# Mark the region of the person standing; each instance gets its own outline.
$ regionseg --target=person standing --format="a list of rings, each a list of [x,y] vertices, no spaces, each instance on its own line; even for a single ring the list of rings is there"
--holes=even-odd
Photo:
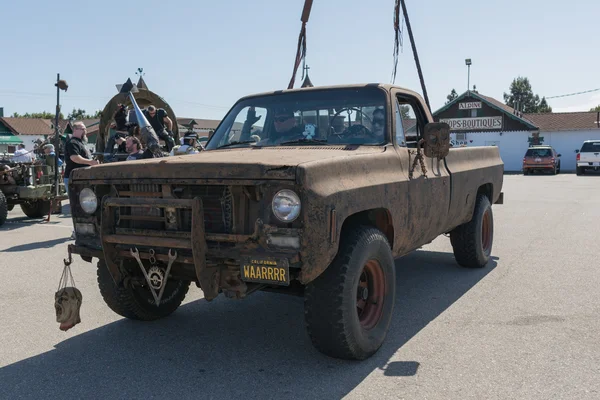
[[[84,123],[80,121],[73,123],[73,132],[72,136],[67,143],[65,147],[65,157],[66,165],[63,178],[67,194],[69,194],[68,184],[71,172],[75,169],[99,164],[98,160],[93,160],[87,147],[86,148],[87,140],[87,129]],[[75,239],[75,232],[74,230],[70,239]]]
[[[173,121],[169,117],[166,111],[162,108],[157,109],[155,106],[151,105],[147,107],[147,109],[143,111],[150,124],[151,124],[156,134],[160,139],[164,140],[167,147],[167,151],[170,152],[175,144],[172,131],[173,125]]]
[[[14,162],[29,163],[33,162],[33,157],[31,153],[31,151],[27,151],[24,144],[18,144],[18,149],[14,152],[13,161]]]

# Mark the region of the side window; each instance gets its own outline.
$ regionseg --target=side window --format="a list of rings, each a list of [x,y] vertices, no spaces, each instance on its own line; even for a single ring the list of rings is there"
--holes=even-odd
[[[397,111],[400,115],[400,117],[396,119],[402,121],[402,133],[404,136],[404,142],[407,147],[416,147],[418,141],[422,134],[423,127],[422,122],[418,117],[413,106],[408,101],[398,97],[397,107]],[[397,139],[399,146],[401,142],[399,137],[397,136]],[[398,135],[398,129],[396,134]]]

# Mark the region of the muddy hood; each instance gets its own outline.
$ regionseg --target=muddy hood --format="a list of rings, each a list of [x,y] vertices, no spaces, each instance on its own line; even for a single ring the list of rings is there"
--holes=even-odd
[[[72,172],[71,180],[101,180],[158,179],[246,179],[277,180],[295,180],[297,167],[301,164],[333,158],[350,157],[356,155],[383,152],[384,148],[372,147],[358,147],[300,146],[298,147],[259,148],[247,148],[207,151],[192,155],[176,156],[154,159],[118,162],[77,169]]]

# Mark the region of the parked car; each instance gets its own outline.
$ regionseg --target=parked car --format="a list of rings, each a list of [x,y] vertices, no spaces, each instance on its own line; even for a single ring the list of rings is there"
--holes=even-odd
[[[552,146],[546,145],[535,145],[529,147],[523,159],[523,174],[527,175],[536,170],[550,171],[555,175],[560,173],[560,160],[561,154],[558,154]]]
[[[586,140],[582,145],[581,149],[577,151],[576,161],[577,163],[576,171],[577,175],[582,175],[586,170],[591,169],[597,171],[600,167],[600,140]]]

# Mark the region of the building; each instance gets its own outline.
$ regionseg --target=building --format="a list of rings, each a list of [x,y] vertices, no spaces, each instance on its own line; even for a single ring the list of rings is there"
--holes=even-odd
[[[12,154],[16,148],[16,145],[21,143],[25,145],[25,149],[30,151],[34,149],[38,140],[43,141],[49,135],[53,134],[53,131],[49,124],[40,118],[28,118],[0,117],[0,134],[4,139],[5,144],[0,144],[0,152]],[[10,138],[11,143],[7,143],[7,138]]]
[[[10,154],[14,153],[18,144],[24,144],[27,150],[33,150],[37,144],[43,142],[50,136],[55,136],[54,125],[54,120],[38,118],[10,117],[0,117],[0,154],[6,153]],[[86,124],[89,144],[88,147],[93,153],[95,147],[95,143],[98,130],[99,119],[86,119],[82,121]],[[72,132],[72,122],[68,120],[59,120],[59,130],[63,140]]]
[[[523,157],[530,144],[543,144],[552,145],[561,156],[561,171],[575,171],[576,150],[580,148],[583,141],[590,139],[600,139],[600,120],[598,112],[523,114],[495,99],[472,91],[467,91],[432,114],[436,122],[447,122],[450,126],[452,146],[498,146],[505,165],[505,171],[512,172],[521,171]]]

